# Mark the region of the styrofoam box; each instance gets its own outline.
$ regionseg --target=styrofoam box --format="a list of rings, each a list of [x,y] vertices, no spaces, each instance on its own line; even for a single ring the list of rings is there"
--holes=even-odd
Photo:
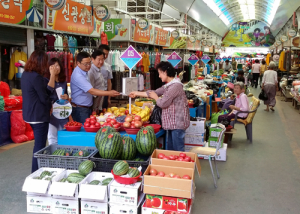
[[[63,178],[67,178],[69,174],[74,173],[79,173],[79,171],[77,170],[66,170],[58,176],[58,181],[54,181],[50,187],[49,192],[50,195],[51,193],[53,198],[58,198],[70,200],[77,200],[77,204],[78,203],[79,185],[83,183],[84,183],[87,178],[87,177],[82,180],[79,184],[63,182],[57,182]]]
[[[99,172],[93,172],[88,175],[80,185],[80,188],[78,197],[82,199],[82,200],[94,202],[103,203],[107,203],[109,195],[108,196],[110,184],[108,186],[96,185],[89,185],[90,181],[97,180],[102,181],[105,179],[109,178],[113,178],[113,176],[111,173]]]
[[[27,202],[27,212],[34,213],[52,213],[53,211],[52,197],[39,196],[35,195],[28,195],[26,196]]]
[[[63,174],[65,171],[65,169],[53,168],[48,168],[44,167],[39,169],[33,173],[26,177],[22,189],[22,191],[27,192],[27,195],[35,195],[40,196],[49,197],[52,195],[48,194],[49,187],[51,186],[51,183],[58,181],[62,173]],[[38,177],[43,171],[47,171],[52,172],[52,171],[56,172],[54,178],[53,176],[52,181],[45,180],[33,179],[34,177]]]
[[[205,127],[206,119],[204,118],[196,118],[200,120],[201,121],[190,121],[190,126],[186,129],[185,133],[202,134],[205,132]]]
[[[79,206],[79,200],[70,200],[58,198],[52,198],[52,200],[53,214],[78,214],[80,213]]]
[[[199,134],[185,133],[185,137],[184,142],[186,144],[198,146],[204,146],[205,144],[205,137],[206,133],[205,132],[201,134]]]
[[[111,184],[110,182],[110,203],[124,204],[132,206],[137,206],[139,201],[139,198],[141,190],[141,182],[138,182],[134,184],[128,185],[120,184],[114,180]]]
[[[222,148],[219,149],[219,153],[220,153],[216,158],[216,160],[221,161],[226,161],[227,159],[227,144],[224,143]],[[204,159],[208,159],[208,157],[204,157]],[[205,146],[206,146],[209,144],[207,143]]]
[[[108,203],[101,203],[97,202],[87,201],[83,199],[81,201],[81,214],[89,214],[93,213],[102,214],[108,214]]]
[[[140,214],[141,212],[141,208],[144,202],[145,195],[142,192],[141,195],[140,194],[139,199],[138,206],[131,206],[124,204],[109,203],[110,208],[109,210],[109,214],[125,214],[123,213],[132,214]]]

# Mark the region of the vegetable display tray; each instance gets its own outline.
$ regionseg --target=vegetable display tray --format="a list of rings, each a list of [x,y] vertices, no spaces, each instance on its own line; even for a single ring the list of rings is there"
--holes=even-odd
[[[95,163],[96,166],[93,171],[106,172],[112,172],[110,171],[114,168],[113,167],[119,160],[101,158],[99,153],[97,149],[92,155],[90,159],[91,160]],[[134,161],[126,160],[130,167],[135,167],[137,168],[141,166],[142,168],[141,172],[144,173],[146,170],[149,164],[151,156],[149,156],[148,158],[147,156],[147,161]],[[144,156],[143,158],[145,158]]]
[[[39,168],[44,167],[57,168],[61,168],[73,170],[78,170],[78,167],[80,164],[82,162],[89,159],[95,151],[97,151],[96,147],[71,146],[66,146],[54,144],[55,145],[50,145],[39,151],[35,153],[34,152],[34,157],[37,158]],[[55,150],[57,150],[58,149],[63,149],[67,151],[65,152],[71,152],[72,150],[72,154],[74,154],[81,150],[83,151],[86,150],[89,154],[89,155],[85,157],[77,156],[64,156],[52,155]]]

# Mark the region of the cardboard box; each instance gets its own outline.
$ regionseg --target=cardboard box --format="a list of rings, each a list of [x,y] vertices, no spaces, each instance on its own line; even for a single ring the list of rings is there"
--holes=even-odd
[[[191,202],[189,207],[188,212],[184,212],[168,210],[165,209],[153,208],[146,207],[145,204],[147,202],[146,200],[142,208],[142,214],[190,214],[192,209],[192,202]]]
[[[200,146],[191,145],[185,144],[185,152],[190,152],[192,148],[196,147],[200,147]],[[204,146],[201,147],[204,147],[205,145],[204,143]]]
[[[77,170],[66,170],[57,177],[59,177],[58,181],[57,181],[52,183],[51,187],[50,185],[49,194],[52,194],[53,199],[54,198],[72,200],[77,200],[77,204],[78,202],[79,186],[82,182],[83,184],[87,178],[87,177],[80,182],[79,184],[71,183],[63,182],[65,183],[59,182],[57,182],[60,180],[67,177],[69,174],[74,173],[79,173],[79,171]]]
[[[141,195],[140,193],[142,193],[141,186],[142,188],[142,182],[138,182],[134,184],[128,185],[120,184],[114,180],[111,184],[110,182],[110,203],[122,204],[132,206],[138,206],[139,199]]]
[[[173,197],[164,196],[152,195],[146,195],[146,200],[144,206],[144,207],[153,208],[157,208],[167,210],[183,212],[188,212],[188,209],[192,199],[179,198]]]
[[[63,199],[53,198],[52,201],[53,210],[53,214],[79,214],[80,212],[79,203],[78,199],[76,200],[71,200]]]
[[[58,181],[62,173],[63,174],[65,171],[65,169],[53,168],[48,168],[44,167],[39,169],[38,170],[26,177],[26,178],[22,187],[22,191],[27,192],[27,195],[33,195],[49,197],[52,195],[48,194],[49,187],[50,187],[52,182],[54,182]],[[34,177],[38,177],[43,171],[47,171],[52,172],[52,171],[56,172],[56,174],[52,179],[52,181],[44,180],[33,179]]]
[[[103,203],[88,201],[82,199],[81,202],[81,214],[89,214],[93,213],[102,214],[108,214],[108,203]]]
[[[193,198],[195,190],[194,177],[194,168],[183,168],[167,166],[157,165],[149,165],[144,174],[144,193],[147,194],[161,195],[174,197],[189,198]],[[150,176],[150,170],[155,168],[158,172],[162,171],[166,174],[174,173],[180,176],[189,175],[191,178],[191,180],[183,179],[179,179],[163,177],[155,176]],[[198,157],[197,160],[199,162]],[[175,162],[178,163],[178,161]]]
[[[52,198],[50,197],[38,196],[32,195],[28,195],[26,196],[27,202],[27,212],[34,213],[53,213],[52,202]]]
[[[139,214],[141,213],[141,209],[144,202],[145,195],[142,192],[139,198],[138,205],[136,206],[130,206],[126,204],[121,204],[111,203],[110,201],[109,206],[110,206],[109,213],[112,214],[125,214],[123,213],[132,214]]]
[[[216,147],[218,140],[218,138],[216,138],[210,137],[207,142],[209,147]],[[224,141],[225,135],[224,135],[221,142],[220,147],[221,149],[223,147],[223,143]]]
[[[217,125],[219,124],[212,124],[209,129],[209,138],[218,138],[221,133],[222,129],[222,128]]]
[[[205,138],[206,134],[205,132],[202,134],[196,134],[186,133],[185,136],[184,143],[186,144],[198,146],[204,146],[205,144]]]
[[[160,153],[167,155],[165,156],[174,155],[180,156],[178,155],[182,152],[166,150],[160,150],[156,149],[152,154],[151,159],[151,164],[156,165],[169,166],[176,167],[189,168],[194,170],[196,168],[197,171],[200,177],[201,173],[201,167],[198,157],[197,159],[197,154],[188,152],[185,152],[186,155],[190,157],[195,162],[187,162],[171,160],[158,159],[159,152]]]
[[[98,185],[89,185],[88,183],[94,180],[99,180],[101,181],[108,178],[113,178],[113,176],[111,173],[97,172],[93,172],[89,174],[79,186],[79,193],[78,197],[82,199],[82,200],[96,202],[102,203],[106,203],[108,202],[109,192],[109,186],[111,185],[106,186]]]
[[[219,153],[221,154],[217,155],[216,160],[221,161],[226,161],[227,159],[227,145],[228,144],[224,143],[222,148],[219,149]],[[204,157],[204,159],[208,159],[208,157]]]
[[[197,118],[198,121],[190,121],[190,125],[186,130],[185,132],[187,133],[198,134],[203,134],[205,131],[206,118]]]

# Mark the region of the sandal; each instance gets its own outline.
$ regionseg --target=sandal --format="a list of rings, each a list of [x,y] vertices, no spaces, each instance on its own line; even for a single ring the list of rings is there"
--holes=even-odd
[[[263,110],[269,112],[269,109],[265,109]]]
[[[275,110],[272,106],[270,109],[274,112]]]

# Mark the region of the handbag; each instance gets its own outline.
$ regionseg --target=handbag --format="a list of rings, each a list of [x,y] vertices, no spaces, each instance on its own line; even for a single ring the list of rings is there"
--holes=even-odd
[[[259,99],[264,101],[268,100],[268,96],[265,92],[263,89],[259,95]]]

